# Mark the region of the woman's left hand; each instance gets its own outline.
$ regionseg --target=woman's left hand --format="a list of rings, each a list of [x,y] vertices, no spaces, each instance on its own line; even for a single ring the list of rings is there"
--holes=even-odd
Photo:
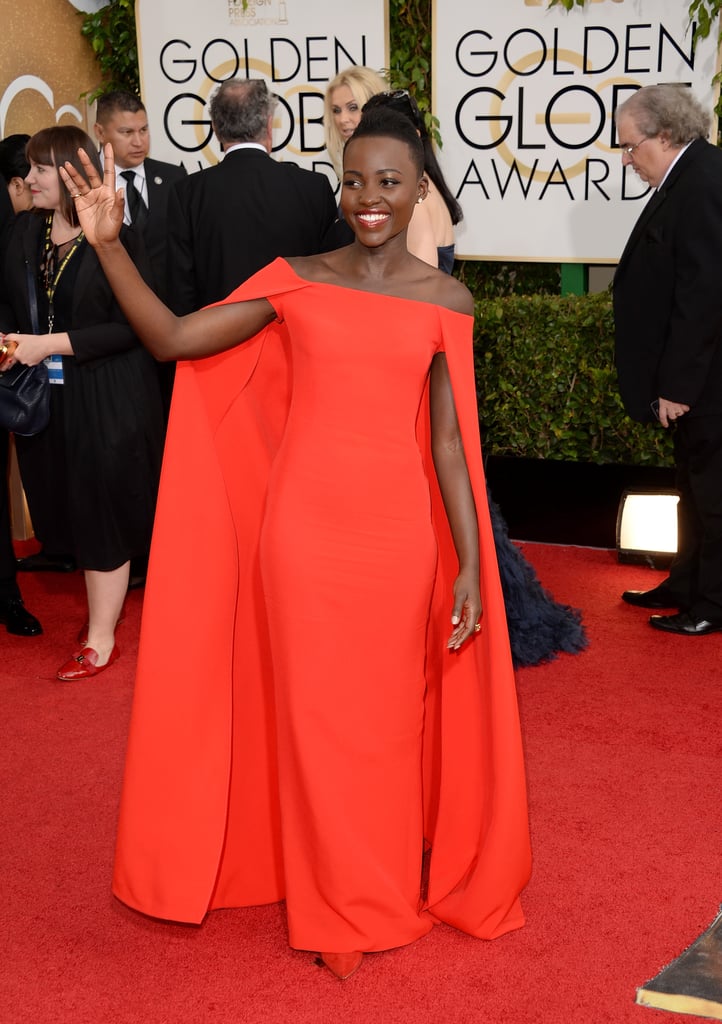
[[[447,642],[447,647],[452,650],[457,650],[468,637],[479,631],[479,623],[482,613],[482,609],[478,579],[475,574],[467,573],[462,571],[456,579],[454,586],[454,603],[451,620],[453,628],[452,632]]]

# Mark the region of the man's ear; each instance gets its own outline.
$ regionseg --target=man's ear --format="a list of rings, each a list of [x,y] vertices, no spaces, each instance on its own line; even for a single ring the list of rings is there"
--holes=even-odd
[[[211,121],[211,129],[212,133],[215,137],[220,149],[221,154],[225,153],[225,148],[223,140],[221,139],[216,130],[216,127],[213,121]]]
[[[106,141],[104,135],[104,130],[103,125],[99,122],[94,123],[94,133],[96,138],[102,147]]]
[[[271,114],[268,119],[266,129],[266,137],[264,140],[264,144],[269,154],[272,152],[273,142],[273,114]]]

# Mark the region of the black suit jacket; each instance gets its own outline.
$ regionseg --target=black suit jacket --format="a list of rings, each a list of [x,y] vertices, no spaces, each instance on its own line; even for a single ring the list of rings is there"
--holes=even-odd
[[[0,237],[13,221],[15,215],[11,200],[5,183],[4,178],[0,177]]]
[[[324,250],[324,237],[335,221],[336,206],[331,187],[325,175],[303,169],[294,164],[278,162],[258,148],[232,151],[216,166],[194,173],[174,186],[169,203],[169,292],[175,312],[186,313],[222,299],[250,276],[277,257],[312,255]]]
[[[187,177],[185,167],[148,158],[144,162],[148,196],[148,217],[144,225],[142,233],[151,273],[151,282],[155,290],[164,301],[168,302],[167,283],[168,211],[169,198],[173,185]]]
[[[617,370],[622,398],[630,417],[643,422],[654,420],[651,403],[659,397],[690,405],[690,416],[722,414],[722,150],[700,139],[693,142],[672,169],[658,194],[653,195],[640,215],[620,259],[613,283]]]

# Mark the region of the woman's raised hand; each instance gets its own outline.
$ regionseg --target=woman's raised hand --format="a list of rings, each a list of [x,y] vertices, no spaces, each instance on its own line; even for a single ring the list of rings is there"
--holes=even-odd
[[[80,224],[89,242],[93,246],[112,242],[118,238],[124,217],[124,189],[115,190],[115,172],[112,146],[108,142],[104,149],[104,174],[102,182],[87,154],[82,148],[78,150],[78,155],[85,172],[86,178],[69,162],[59,168],[59,173],[73,200]]]

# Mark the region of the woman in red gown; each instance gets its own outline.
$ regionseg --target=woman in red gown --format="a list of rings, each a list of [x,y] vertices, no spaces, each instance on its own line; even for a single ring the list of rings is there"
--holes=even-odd
[[[530,869],[524,773],[512,667],[483,480],[471,351],[473,300],[463,284],[408,254],[405,235],[415,202],[424,201],[423,151],[411,124],[393,111],[376,111],[365,117],[345,151],[342,208],[357,237],[352,246],[318,257],[275,261],[217,306],[177,319],[141,284],[115,238],[123,201],[91,174],[91,189],[70,168],[67,180],[85,229],[135,330],[157,358],[179,359],[146,596],[114,876],[114,891],[126,904],[163,919],[200,922],[210,909],[286,899],[291,946],[317,951],[337,977],[349,976],[368,953],[412,942],[441,920],[480,937],[492,938],[524,923],[518,899]]]

